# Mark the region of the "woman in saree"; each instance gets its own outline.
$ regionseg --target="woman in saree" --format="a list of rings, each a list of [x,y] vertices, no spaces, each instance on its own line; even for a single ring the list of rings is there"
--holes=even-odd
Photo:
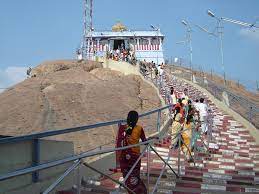
[[[119,130],[117,138],[117,147],[121,147],[133,145],[138,144],[141,138],[142,142],[147,140],[143,129],[140,125],[137,125],[138,119],[138,113],[135,111],[130,111],[128,114],[127,120],[127,124],[125,125],[120,125]],[[128,148],[128,149],[117,152],[117,160],[124,178],[126,177],[130,170],[136,162],[138,159],[140,155],[140,146],[134,146],[136,147]],[[147,190],[145,185],[141,179],[140,174],[141,160],[139,160],[139,161],[125,182],[126,186],[137,194],[146,194]]]
[[[180,112],[180,108],[178,107],[176,107],[175,112],[174,118],[173,119],[171,135],[171,144],[173,148],[178,148],[179,140],[180,137],[179,132],[181,131],[182,127],[181,121],[183,116],[182,115]]]
[[[194,127],[193,119],[192,115],[188,115],[184,125],[182,135],[183,141],[184,143],[182,145],[182,150],[188,160],[188,162],[192,162],[193,161],[191,155],[191,144],[192,134]]]
[[[173,111],[174,115],[174,119],[178,112],[179,113],[181,114],[181,118],[180,123],[183,124],[184,120],[185,113],[184,108],[184,106],[182,102],[182,99],[178,99],[178,101],[176,105],[175,104]]]

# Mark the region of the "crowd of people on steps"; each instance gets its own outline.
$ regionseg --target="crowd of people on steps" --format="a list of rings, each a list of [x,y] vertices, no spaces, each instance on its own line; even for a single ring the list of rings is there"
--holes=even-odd
[[[193,102],[191,98],[189,98],[187,87],[181,92],[176,91],[172,86],[170,89],[170,95],[169,102],[171,106],[170,112],[173,120],[171,130],[171,149],[181,149],[189,163],[190,162],[194,162],[192,155],[196,145],[197,140],[203,135],[206,136],[209,130],[208,123],[208,113],[210,110],[204,98],[197,99]],[[147,194],[147,189],[140,176],[141,162],[140,156],[141,154],[139,144],[137,146],[122,150],[116,152],[116,169],[120,170],[123,176],[127,188],[129,192],[132,191],[136,193],[143,194]],[[133,110],[128,113],[127,120],[127,124],[119,126],[116,142],[116,148],[135,145],[142,141],[142,142],[147,141],[143,127],[138,124],[138,120],[139,116],[137,112]],[[148,63],[144,61],[141,65],[141,71],[146,74],[155,73],[153,79],[158,80],[162,82],[164,65],[157,66],[153,63]]]
[[[196,145],[197,139],[202,135],[207,135],[209,127],[208,126],[208,113],[210,110],[208,106],[205,102],[205,98],[196,99],[194,103],[188,96],[188,90],[185,88],[182,94],[177,94],[172,86],[171,90],[170,101],[172,105],[172,111],[171,109],[173,121],[172,127],[171,138],[172,139],[171,144],[173,149],[176,149],[180,147],[188,160],[188,162],[193,162],[192,153]]]

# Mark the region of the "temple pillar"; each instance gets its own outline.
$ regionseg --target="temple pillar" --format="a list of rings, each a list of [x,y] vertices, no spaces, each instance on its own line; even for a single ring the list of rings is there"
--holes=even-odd
[[[159,50],[163,49],[162,48],[162,38],[159,38],[159,43],[158,47],[159,45]]]
[[[100,51],[100,38],[96,39],[97,41],[97,51]]]
[[[148,38],[148,45],[151,45],[151,39],[153,38]]]

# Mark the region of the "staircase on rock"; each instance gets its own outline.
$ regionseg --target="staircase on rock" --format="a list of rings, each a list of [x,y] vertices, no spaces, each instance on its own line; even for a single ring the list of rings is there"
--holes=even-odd
[[[208,98],[207,95],[202,93],[191,85],[179,80],[174,80],[167,83],[164,77],[166,85],[161,88],[162,97],[166,95],[166,91],[172,86],[177,90],[180,91],[187,87],[189,91],[189,95],[193,100],[204,96],[213,113],[212,143],[218,145],[218,149],[211,149],[209,153],[201,150],[194,153],[195,163],[188,163],[184,157],[183,152],[180,156],[180,177],[177,179],[170,169],[166,167],[155,193],[168,194],[166,193],[181,194],[186,193],[190,194],[213,193],[227,194],[246,193],[259,193],[259,145],[256,145],[254,138],[250,134],[248,130],[237,121],[217,108]],[[119,185],[106,178],[100,178],[99,180],[83,182],[81,194],[122,193],[128,193],[124,190],[119,188]],[[163,161],[159,159],[157,155],[151,151],[150,156],[150,165],[149,191],[151,194],[161,170],[164,166]],[[168,158],[170,143],[171,139],[169,134],[153,146],[163,159],[167,160]],[[169,163],[176,172],[178,171],[178,150],[170,150]],[[142,178],[147,185],[148,180],[147,173],[147,154],[142,158],[141,169]],[[115,173],[110,176],[121,181],[123,180],[121,173]],[[204,148],[201,138],[198,142],[198,147]],[[64,194],[73,193],[74,190],[58,192]]]

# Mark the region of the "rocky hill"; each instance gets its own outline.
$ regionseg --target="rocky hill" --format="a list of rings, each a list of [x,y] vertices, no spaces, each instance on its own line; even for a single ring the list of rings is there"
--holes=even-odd
[[[72,61],[53,61],[44,63],[40,65],[32,70],[32,77],[27,79],[8,90],[0,94],[0,135],[13,136],[23,135],[46,130],[68,128],[124,118],[126,117],[128,111],[135,109],[141,113],[161,106],[159,97],[155,89],[150,85],[142,80],[141,77],[134,75],[125,75],[119,72],[102,67],[102,63],[88,62],[80,62]],[[79,151],[87,150],[109,142],[115,138],[117,126],[95,129],[85,132],[79,132],[53,137],[58,140],[63,140],[74,141],[76,150]],[[156,117],[154,116],[139,120],[149,133],[154,132],[155,127]]]

